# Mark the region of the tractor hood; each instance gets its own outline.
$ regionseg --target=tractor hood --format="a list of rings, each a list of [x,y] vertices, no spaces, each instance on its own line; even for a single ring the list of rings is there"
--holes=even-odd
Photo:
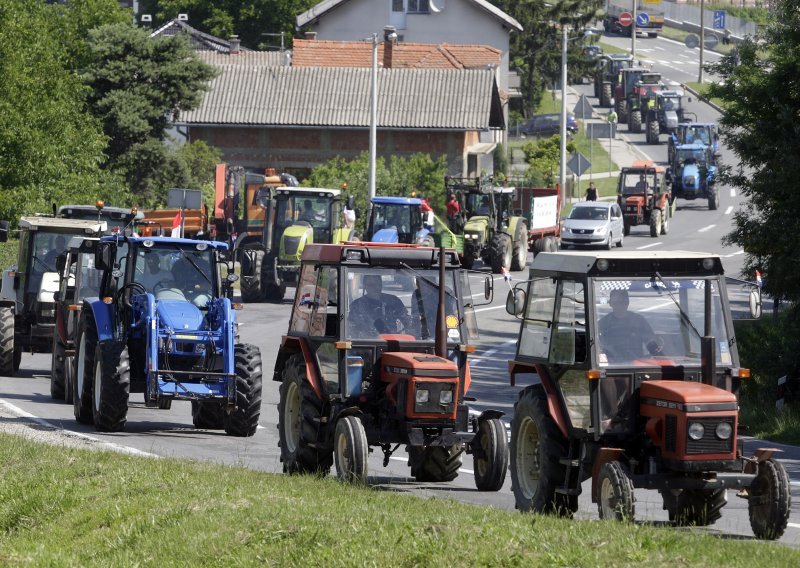
[[[178,332],[184,330],[199,330],[203,322],[203,314],[196,306],[189,302],[181,300],[161,300],[157,302],[156,310],[161,326]]]
[[[302,224],[298,223],[285,229],[281,237],[280,246],[280,259],[283,261],[290,261],[299,263],[305,246],[314,242],[313,228],[308,224]]]
[[[682,183],[685,188],[698,188],[700,184],[700,174],[698,166],[695,164],[686,164],[681,174],[682,179]]]
[[[471,232],[484,233],[489,225],[489,217],[485,216],[472,216],[466,223],[464,227],[464,232]]]
[[[643,404],[653,404],[652,400],[660,404],[654,404],[661,407],[665,403],[674,403],[678,405],[686,405],[689,412],[696,411],[692,406],[700,404],[704,405],[725,403],[736,404],[736,396],[728,391],[714,386],[695,382],[672,380],[659,380],[655,381],[644,381],[641,386],[640,397]]]
[[[371,242],[386,243],[399,243],[399,238],[397,228],[394,226],[390,226],[390,227],[378,230],[371,238]]]
[[[678,119],[678,115],[676,111],[664,111],[664,118],[666,129],[673,130],[677,129],[678,124],[679,120]]]

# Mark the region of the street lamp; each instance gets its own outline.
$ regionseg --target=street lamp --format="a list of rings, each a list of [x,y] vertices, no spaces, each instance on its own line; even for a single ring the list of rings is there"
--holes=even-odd
[[[369,205],[376,194],[376,133],[377,111],[377,90],[378,34],[373,32],[372,39],[372,57],[371,80],[371,97],[370,120],[369,143],[369,172],[368,183]]]

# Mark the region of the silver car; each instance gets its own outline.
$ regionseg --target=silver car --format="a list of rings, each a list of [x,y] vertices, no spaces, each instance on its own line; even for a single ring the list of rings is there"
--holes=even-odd
[[[564,221],[561,233],[561,245],[563,249],[569,246],[602,246],[610,250],[615,243],[617,247],[622,247],[624,238],[624,224],[622,212],[618,204],[610,201],[583,201],[575,204],[567,217]]]

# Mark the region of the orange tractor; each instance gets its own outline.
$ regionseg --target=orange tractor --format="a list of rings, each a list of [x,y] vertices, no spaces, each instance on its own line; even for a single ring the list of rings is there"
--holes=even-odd
[[[516,507],[523,511],[552,512],[570,517],[577,509],[583,481],[591,479],[591,496],[602,518],[633,520],[635,512],[635,488],[658,490],[670,520],[679,525],[707,526],[719,519],[730,489],[747,502],[751,527],[756,538],[779,539],[787,527],[791,504],[789,476],[771,448],[762,448],[747,456],[738,435],[738,394],[741,381],[749,379],[749,370],[740,367],[721,261],[717,255],[682,252],[579,252],[536,255],[526,288],[518,287],[508,293],[507,310],[522,320],[516,356],[509,364],[512,386],[518,378],[535,377],[534,383],[520,391],[511,425],[511,475]],[[760,289],[751,290],[751,306],[760,304]]]
[[[675,201],[666,185],[665,169],[650,160],[633,162],[632,166],[622,168],[618,180],[617,197],[618,203],[623,213],[624,223],[624,235],[628,235],[632,226],[643,225],[649,225],[651,237],[656,237],[667,234],[669,229],[669,221],[673,214]]]
[[[313,244],[305,247],[289,328],[278,353],[273,379],[281,383],[278,424],[282,466],[286,473],[327,473],[334,463],[340,480],[367,482],[367,458],[371,445],[382,449],[384,467],[398,448],[405,445],[412,475],[419,481],[448,482],[457,476],[465,453],[473,455],[475,483],[479,490],[496,491],[503,487],[508,463],[507,435],[498,410],[469,414],[470,369],[466,358],[474,349],[469,342],[477,337],[477,326],[466,271],[461,270],[456,250],[412,245],[347,242],[343,244]],[[491,277],[485,280],[485,297],[492,298]]]

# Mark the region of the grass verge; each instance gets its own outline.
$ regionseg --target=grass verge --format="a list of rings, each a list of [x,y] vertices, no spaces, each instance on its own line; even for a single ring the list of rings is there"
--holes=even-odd
[[[751,566],[753,557],[771,567],[800,565],[800,551],[758,542],[727,539],[669,528],[609,522],[572,521],[468,505],[445,499],[421,499],[397,493],[344,485],[331,478],[275,475],[246,469],[167,459],[150,459],[37,444],[10,435],[0,435],[0,497],[0,563],[4,566],[247,566],[255,565],[302,566],[637,566],[641,564],[695,566]]]

